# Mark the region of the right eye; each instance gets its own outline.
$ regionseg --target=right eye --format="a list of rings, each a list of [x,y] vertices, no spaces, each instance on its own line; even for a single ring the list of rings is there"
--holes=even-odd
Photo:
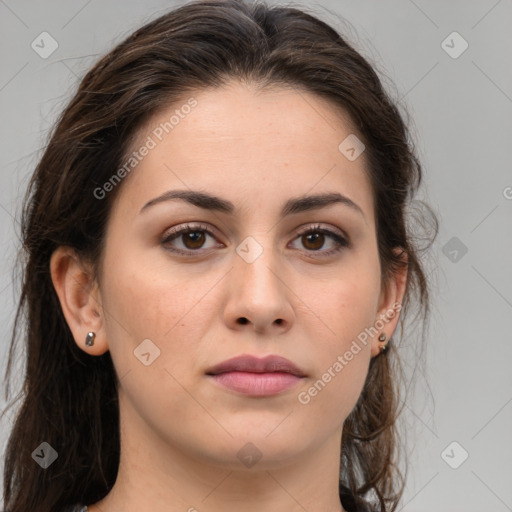
[[[201,224],[193,225],[187,224],[167,232],[162,241],[162,243],[169,250],[182,254],[191,254],[197,252],[202,249],[207,237],[215,238],[213,232],[206,226]],[[180,241],[183,247],[173,247],[171,242]],[[204,249],[207,250],[216,246],[214,246]]]

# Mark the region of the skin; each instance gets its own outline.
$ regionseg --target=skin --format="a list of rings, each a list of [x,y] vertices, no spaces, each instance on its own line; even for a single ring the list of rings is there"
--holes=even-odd
[[[361,394],[371,357],[379,356],[378,334],[392,335],[398,323],[398,313],[379,330],[326,386],[306,404],[299,403],[298,393],[307,391],[350,346],[356,338],[403,299],[406,272],[395,276],[382,288],[371,188],[365,169],[365,154],[350,162],[337,147],[353,130],[350,120],[339,108],[308,92],[282,87],[260,91],[253,85],[232,82],[222,88],[202,90],[193,95],[198,103],[123,181],[108,221],[102,275],[94,282],[89,267],[67,247],[57,248],[51,259],[52,278],[66,318],[78,346],[93,357],[110,350],[119,380],[122,457],[116,484],[104,499],[88,508],[92,512],[138,511],[283,512],[343,511],[338,494],[340,443],[344,422]],[[211,366],[239,354],[265,355],[276,354],[289,358],[307,374],[294,388],[270,397],[249,397],[217,386],[205,373]],[[205,191],[235,203],[235,214],[204,210],[181,200],[165,201],[139,212],[145,203],[170,189]],[[280,218],[279,212],[287,200],[301,195],[338,192],[348,197],[362,209],[362,213],[341,203]],[[338,245],[328,234],[316,242],[298,234],[299,229],[317,225],[348,236],[351,245],[331,255],[320,256]],[[200,222],[214,231],[200,244],[183,235],[171,242],[161,243],[170,228]],[[154,127],[167,120],[185,101],[161,112],[142,129],[132,149],[139,148]],[[133,352],[147,338],[160,349],[160,356],[146,367]],[[249,264],[235,250],[250,235],[264,251]],[[236,454],[249,442],[263,455],[251,468],[243,464]],[[86,347],[84,337],[89,330],[97,333],[93,347]],[[171,253],[171,247],[199,251],[199,255]]]

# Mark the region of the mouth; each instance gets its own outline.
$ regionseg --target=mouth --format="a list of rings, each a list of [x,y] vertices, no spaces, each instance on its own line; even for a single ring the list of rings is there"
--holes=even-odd
[[[258,397],[275,395],[295,387],[306,375],[299,367],[287,359],[280,356],[271,355],[261,359],[250,355],[244,355],[227,360],[209,369],[206,373],[214,382],[227,389],[250,396]]]

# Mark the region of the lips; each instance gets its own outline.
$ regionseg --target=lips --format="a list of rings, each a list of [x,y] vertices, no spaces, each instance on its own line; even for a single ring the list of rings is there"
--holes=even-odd
[[[288,373],[300,377],[306,377],[305,373],[297,366],[289,360],[280,356],[270,355],[263,358],[259,358],[248,355],[243,355],[224,361],[206,371],[207,375],[216,375],[231,372],[266,373]]]
[[[302,370],[286,358],[273,355],[262,358],[244,355],[223,362],[209,369],[206,373],[212,382],[224,389],[250,397],[269,397],[280,394],[297,386],[306,375]]]

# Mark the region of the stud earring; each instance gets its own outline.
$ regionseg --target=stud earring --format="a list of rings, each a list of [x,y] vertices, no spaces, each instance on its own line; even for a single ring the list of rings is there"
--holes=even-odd
[[[94,332],[90,331],[92,332],[88,332],[86,336],[86,340],[85,342],[86,346],[92,346],[94,343],[95,336],[96,336]]]
[[[382,344],[379,346],[381,352],[382,353],[386,352],[387,348],[388,348],[386,343]],[[378,339],[380,340],[378,341],[385,341],[386,339],[386,335],[383,331],[383,333],[381,333]]]

